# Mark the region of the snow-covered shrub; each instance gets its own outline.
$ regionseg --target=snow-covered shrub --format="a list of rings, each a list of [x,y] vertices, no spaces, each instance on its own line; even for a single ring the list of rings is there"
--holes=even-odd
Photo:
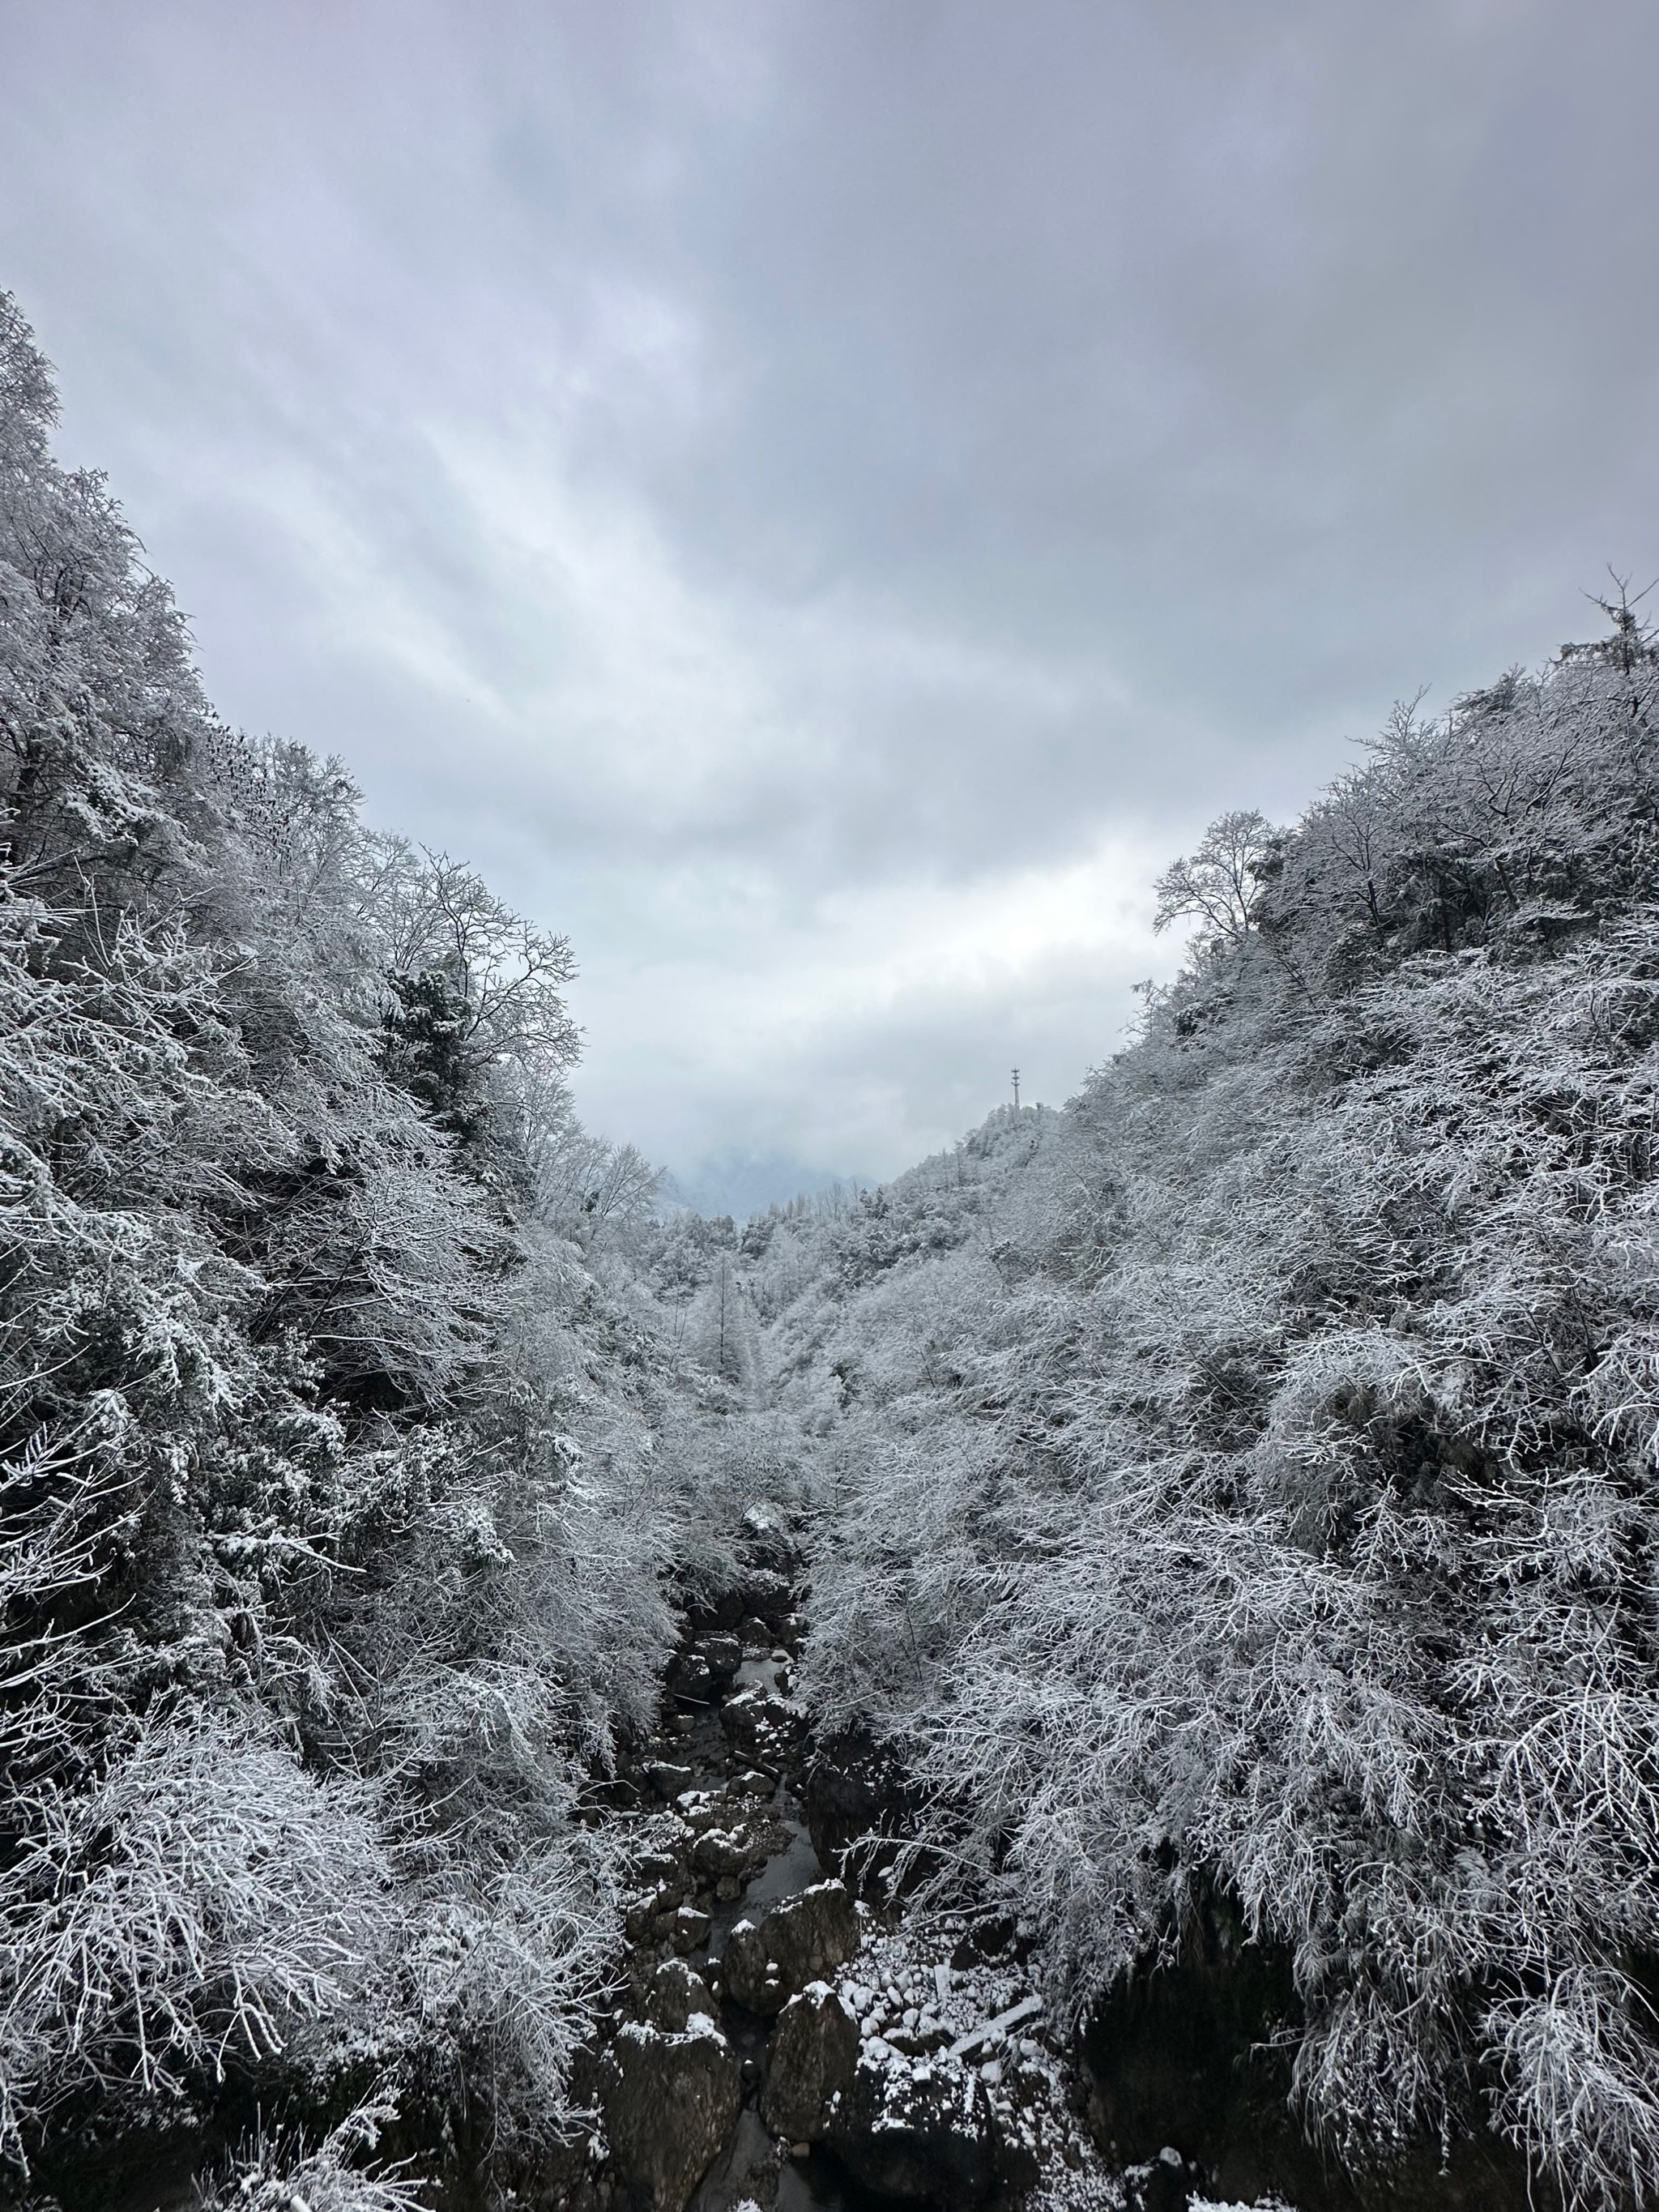
[[[620,1956],[617,1870],[602,1841],[592,1837],[536,1850],[482,1877],[461,1866],[433,1887],[410,1954],[426,2050],[446,2052],[455,2076],[451,2093],[459,2108],[470,2103],[490,2115],[490,2133],[498,2150],[516,2155],[566,2133],[572,2121],[569,2070],[599,2006],[615,1993]]]
[[[60,2106],[97,2089],[106,2099],[136,2093],[162,2105],[233,2067],[246,2071],[283,2051],[295,2025],[342,2008],[357,1972],[386,1939],[389,1865],[365,1791],[337,1782],[325,1786],[303,1772],[286,1749],[197,1711],[140,1721],[105,1769],[78,1789],[42,1782],[12,1804],[14,1840],[0,1883],[0,2109],[11,2149],[26,2148]]]
[[[354,2114],[313,2147],[279,2134],[261,2134],[242,2148],[198,2191],[202,2212],[422,2212],[431,2201],[431,2185],[404,2166],[389,2170],[370,2165],[386,2112]]]

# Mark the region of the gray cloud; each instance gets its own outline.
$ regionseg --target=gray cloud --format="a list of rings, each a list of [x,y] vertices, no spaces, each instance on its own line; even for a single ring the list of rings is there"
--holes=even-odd
[[[1117,1040],[1133,978],[1170,957],[1147,933],[1150,877],[1212,811],[1242,802],[1288,812],[1419,682],[1442,699],[1589,626],[1579,592],[1608,562],[1654,572],[1655,143],[1647,113],[1659,21],[1639,0],[1406,0],[1387,9],[1344,0],[1064,0],[455,5],[405,0],[228,11],[202,0],[61,0],[49,14],[0,0],[0,264],[62,372],[67,450],[105,467],[196,623],[210,686],[229,716],[343,752],[383,817],[471,854],[582,950],[592,1115],[684,1161],[737,1143],[884,1170],[976,1115],[1018,1056],[1052,1099]]]

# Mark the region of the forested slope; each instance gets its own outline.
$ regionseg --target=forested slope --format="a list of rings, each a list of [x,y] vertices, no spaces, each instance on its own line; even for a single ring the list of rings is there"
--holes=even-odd
[[[569,1114],[568,946],[514,917],[468,868],[365,828],[349,781],[297,744],[249,742],[221,725],[201,695],[180,619],[99,479],[54,465],[49,375],[13,305],[0,297],[0,1586],[5,1607],[0,1695],[0,2167],[6,2187],[87,2203],[149,2160],[207,2164],[262,2110],[268,2128],[294,2125],[306,2201],[371,2204],[406,2195],[421,2171],[511,2172],[564,2122],[569,2056],[613,1967],[620,1923],[607,1832],[578,1818],[580,1789],[655,1706],[675,1593],[720,1548],[721,1386],[675,1347],[675,1308],[608,1273],[607,1243],[649,1212],[653,1178],[636,1155],[586,1136]],[[349,2178],[376,2137],[418,2160],[404,2183]]]
[[[1304,2124],[1352,2169],[1385,2169],[1397,2148],[1503,2136],[1572,2202],[1636,2203],[1659,2187],[1659,1764],[1656,1128],[1659,1092],[1659,675],[1649,641],[1621,602],[1610,638],[1426,720],[1409,712],[1289,831],[1231,815],[1160,886],[1166,917],[1197,923],[1181,979],[1149,997],[1140,1034],[1062,1115],[1012,1112],[836,1222],[774,1222],[756,1278],[779,1400],[818,1437],[840,1499],[818,1569],[808,1684],[821,1719],[895,1746],[924,1788],[934,1878],[998,1896],[1030,1923],[1051,1991],[1081,2021],[1221,1924],[1284,1966],[1290,2095]]]

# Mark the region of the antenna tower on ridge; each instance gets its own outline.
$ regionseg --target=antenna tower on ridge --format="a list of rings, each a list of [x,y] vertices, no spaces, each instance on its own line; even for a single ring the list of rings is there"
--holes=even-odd
[[[1012,1072],[1014,1108],[1017,1113],[1019,1108],[1020,1071],[1016,1066]]]

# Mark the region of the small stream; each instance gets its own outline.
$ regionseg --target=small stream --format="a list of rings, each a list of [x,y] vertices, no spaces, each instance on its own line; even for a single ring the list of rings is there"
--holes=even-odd
[[[802,1717],[787,1698],[793,1659],[781,1647],[769,1653],[748,1650],[726,1684],[724,1697],[679,1696],[661,1738],[672,1765],[685,1775],[670,1808],[689,1821],[706,1819],[712,1807],[726,1818],[741,1797],[744,1765],[777,1775],[770,1797],[749,1798],[745,1817],[764,1824],[773,1847],[736,1895],[710,1902],[708,1934],[686,1959],[718,1990],[723,1979],[720,1970],[739,1922],[762,1922],[772,1910],[827,1878],[793,1788]],[[757,2102],[776,2018],[754,2014],[726,1996],[717,2002],[720,2028],[743,2071],[744,2104],[730,2139],[691,2194],[686,2212],[733,2212],[750,2200],[778,2212],[899,2212],[896,2200],[865,2188],[828,2149],[799,2142],[780,2159],[780,2145],[762,2118]],[[775,1751],[755,1757],[731,1741],[720,1711],[736,1699],[764,1699],[777,1715]],[[859,1954],[859,1971],[880,1981],[897,1970],[894,1959],[878,1967],[868,1948]],[[872,1917],[865,1923],[876,1948],[887,1953],[897,1939]],[[642,1966],[659,1954],[660,1943],[641,1949]]]
[[[782,1778],[767,1810],[789,1838],[784,1849],[771,1855],[738,1899],[715,1907],[708,1948],[712,1960],[722,1957],[731,1929],[744,1917],[753,1917],[824,1878],[825,1871],[817,1856],[800,1808]],[[781,1700],[779,1676],[781,1663],[775,1657],[750,1656],[742,1662],[733,1680],[736,1691],[756,1689]],[[711,1774],[701,1786],[718,1785],[721,1777]]]
[[[730,2212],[752,2193],[751,2183],[776,2171],[775,2212],[891,2212],[891,2207],[859,2190],[823,2153],[814,2150],[805,2159],[790,2158],[777,2171],[775,2145],[756,2110],[751,2087],[731,2143],[696,2190],[687,2212]],[[764,1811],[787,1840],[769,1855],[738,1897],[714,1905],[705,1954],[710,1963],[723,1959],[732,1931],[742,1919],[754,1919],[826,1877],[803,1814],[785,1774]],[[720,1790],[726,1779],[725,1738],[699,1715],[691,1735],[676,1747],[693,1771],[691,1789]],[[790,1662],[770,1654],[744,1656],[732,1682],[733,1692],[753,1692],[784,1702],[781,1673]],[[741,2056],[759,2063],[772,2024],[724,2007],[722,2026]]]
[[[666,2193],[691,2212],[891,2212],[932,2199],[1073,2212],[1119,2212],[1152,2200],[1106,2167],[1090,2131],[1067,2038],[1049,2028],[1012,1921],[967,1912],[907,1913],[853,1899],[819,1857],[799,1797],[805,1715],[789,1698],[799,1622],[780,1604],[771,1620],[745,1617],[740,1631],[690,1626],[669,1674],[662,1726],[628,1779],[640,1792],[639,1887],[627,1899],[632,1963],[626,2037],[599,2061],[610,2087],[599,2170],[572,2200],[573,2212],[615,2212],[653,2176],[674,2172]],[[864,1832],[863,1799],[881,1807],[884,1771],[857,1749],[849,1766],[818,1747],[812,1810],[829,1849]],[[1185,2177],[1170,2173],[1159,2203],[1187,2203]],[[687,2165],[721,2143],[687,2198]],[[823,1884],[822,1898],[774,1921],[777,1909]],[[776,2039],[787,1994],[792,2027]],[[757,1929],[732,1948],[741,1923]]]

